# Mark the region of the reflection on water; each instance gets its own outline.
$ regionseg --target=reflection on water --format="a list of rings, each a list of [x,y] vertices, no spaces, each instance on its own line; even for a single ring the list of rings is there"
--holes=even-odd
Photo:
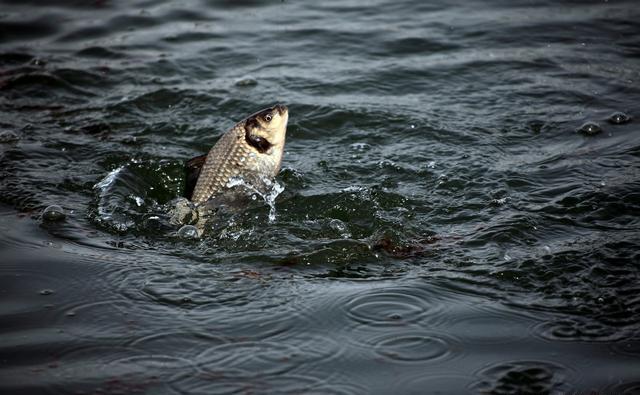
[[[263,1],[48,2],[3,0],[0,21],[0,279],[1,306],[0,387],[3,393],[320,393],[490,393],[634,393],[638,391],[639,325],[640,136],[637,125],[640,16],[634,2],[545,2],[534,5],[517,2],[324,1],[311,4]],[[221,133],[248,114],[276,102],[286,102],[291,114],[283,166],[271,195],[256,198],[245,210],[220,213],[200,237],[193,237],[171,218],[184,187],[183,161],[207,151]]]

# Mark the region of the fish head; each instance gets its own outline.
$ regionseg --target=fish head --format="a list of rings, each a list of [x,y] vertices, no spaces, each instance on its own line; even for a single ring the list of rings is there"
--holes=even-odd
[[[261,153],[264,153],[276,148],[281,150],[284,146],[288,116],[288,107],[279,104],[274,106],[260,111],[250,116],[244,121],[245,137],[247,143]]]

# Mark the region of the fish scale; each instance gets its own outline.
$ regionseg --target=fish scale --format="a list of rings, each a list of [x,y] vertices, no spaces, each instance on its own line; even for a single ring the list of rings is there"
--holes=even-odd
[[[201,204],[222,193],[228,189],[229,181],[235,178],[242,178],[246,185],[264,193],[269,180],[273,178],[279,170],[282,156],[288,118],[288,111],[285,106],[277,105],[263,110],[248,117],[223,134],[216,144],[210,150],[201,166],[191,201],[197,204]]]

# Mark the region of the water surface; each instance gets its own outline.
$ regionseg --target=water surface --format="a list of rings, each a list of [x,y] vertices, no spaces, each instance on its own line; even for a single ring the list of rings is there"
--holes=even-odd
[[[411,394],[436,393],[638,393],[640,389],[640,142],[640,12],[635,2],[417,1],[146,1],[40,2],[3,0],[0,10],[0,303],[0,389],[10,394],[202,394],[225,393]],[[279,101],[290,106],[290,120],[274,220],[269,205],[259,200],[243,212],[223,218],[199,240],[182,239],[164,220],[171,201],[183,193],[183,161],[206,152],[222,133],[246,115]],[[45,221],[42,210],[56,203],[67,212],[63,221]],[[628,123],[610,115],[618,111],[630,116]]]

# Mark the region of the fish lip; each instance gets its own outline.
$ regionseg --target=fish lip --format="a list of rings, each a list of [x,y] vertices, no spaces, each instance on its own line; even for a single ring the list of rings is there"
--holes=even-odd
[[[275,109],[282,115],[288,112],[288,109],[286,105],[282,104],[277,104],[274,106],[274,110]]]

